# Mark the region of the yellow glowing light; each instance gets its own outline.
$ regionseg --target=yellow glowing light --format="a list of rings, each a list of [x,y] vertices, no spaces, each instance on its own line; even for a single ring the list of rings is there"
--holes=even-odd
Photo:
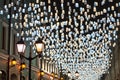
[[[61,79],[62,80],[64,80],[62,76]]]
[[[57,73],[56,75],[55,73],[55,77],[58,77]]]
[[[21,66],[22,69],[25,69],[26,67],[25,63],[22,63]]]
[[[42,70],[41,75],[43,76],[45,74]]]
[[[11,65],[16,65],[17,63],[16,59],[14,59],[11,61]]]
[[[54,73],[52,71],[51,75],[54,76]]]

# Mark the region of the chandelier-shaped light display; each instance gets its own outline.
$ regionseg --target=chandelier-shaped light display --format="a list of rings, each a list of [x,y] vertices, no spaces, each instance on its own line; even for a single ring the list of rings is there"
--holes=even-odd
[[[27,42],[31,42],[33,45],[39,36],[40,37],[42,38],[46,46],[46,49],[43,54],[45,57],[49,57],[49,59],[53,61],[57,66],[58,67],[62,66],[63,71],[66,75],[69,71],[71,74],[70,78],[75,78],[75,80],[98,80],[101,76],[103,74],[107,72],[111,64],[110,60],[112,54],[111,47],[115,47],[116,43],[115,42],[118,36],[117,35],[118,27],[120,24],[119,17],[120,19],[120,14],[118,11],[120,6],[120,2],[119,1],[107,0],[109,1],[103,0],[99,1],[95,0],[96,1],[84,0],[36,0],[36,2],[30,2],[28,3],[27,1],[23,3],[22,4],[20,0],[17,0],[17,2],[11,2],[10,4],[4,5],[4,10],[0,10],[0,14],[8,14],[7,19],[8,17],[9,20],[10,16],[8,13],[10,7],[12,11],[12,17],[11,15],[12,20],[11,27],[17,30],[18,31],[17,36],[23,36],[23,39]],[[79,76],[76,77],[74,73],[78,72]],[[35,50],[35,47],[32,49]]]

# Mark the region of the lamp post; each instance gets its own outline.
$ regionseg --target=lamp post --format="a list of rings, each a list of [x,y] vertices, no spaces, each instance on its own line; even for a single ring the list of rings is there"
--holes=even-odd
[[[17,42],[17,48],[18,52],[20,55],[20,65],[22,64],[22,56],[25,50],[26,46],[23,40],[22,41],[22,37],[21,40]],[[20,80],[22,79],[21,76],[22,78],[21,68],[22,70],[21,66],[20,67]]]
[[[38,57],[38,56],[41,57],[41,54],[44,48],[44,44],[40,38],[38,38],[38,39],[35,43],[36,50],[38,54],[39,55],[37,55],[33,57],[32,58],[31,47],[30,48],[30,52],[29,57],[24,56],[23,53],[25,52],[26,46],[23,40],[21,38],[21,40],[17,42],[17,48],[18,52],[22,58],[24,58],[29,61],[29,79],[27,80],[31,80],[31,64],[32,60]]]
[[[62,68],[62,64],[60,62],[60,70],[61,68],[60,76],[60,80],[65,80],[63,79]]]
[[[10,50],[11,44],[10,46],[11,40],[11,36],[10,38],[11,34],[11,15],[12,17],[11,11],[11,7],[7,10],[9,10],[9,16],[10,14],[9,18],[10,16],[9,21],[9,22],[8,26],[9,24],[8,29],[8,56],[10,56]],[[10,65],[9,67],[10,63],[9,65],[10,57],[8,57],[7,72],[7,80],[9,80],[10,76],[9,78],[10,73],[10,69],[9,71]],[[9,3],[11,3],[11,0],[9,0]],[[7,0],[5,0],[5,1],[6,1]]]
[[[10,61],[10,65],[12,66],[9,67],[14,67],[15,65],[19,65],[20,71],[20,80],[22,80],[22,75],[21,71],[26,68],[26,67],[25,63],[20,61],[20,64],[17,64],[17,62],[15,58],[14,58]]]

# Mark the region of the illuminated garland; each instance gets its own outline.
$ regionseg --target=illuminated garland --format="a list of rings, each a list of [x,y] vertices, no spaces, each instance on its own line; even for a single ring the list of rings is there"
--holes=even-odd
[[[59,68],[61,63],[63,69],[66,71],[63,71],[66,75],[69,70],[71,72],[71,76],[69,77],[74,78],[80,80],[98,80],[101,76],[103,74],[107,72],[111,64],[110,60],[111,58],[111,52],[112,52],[110,47],[115,47],[116,43],[115,42],[118,37],[117,35],[118,27],[116,27],[120,25],[119,17],[120,19],[120,14],[118,10],[120,6],[120,2],[115,2],[112,0],[107,0],[109,1],[104,0],[97,2],[90,2],[86,0],[61,0],[57,1],[47,0],[42,1],[36,0],[36,3],[24,3],[22,7],[20,4],[20,0],[19,0],[15,3],[11,2],[11,4],[5,5],[3,10],[0,11],[0,14],[7,14],[10,7],[13,11],[12,16],[13,23],[11,23],[11,27],[12,27],[18,31],[21,29],[21,32],[17,32],[17,36],[23,36],[23,39],[27,42],[31,42],[33,45],[35,41],[36,41],[38,37],[42,37],[46,45],[46,49],[43,54],[45,57],[49,57],[57,66]],[[74,75],[77,70],[79,73],[79,78]],[[6,16],[9,20],[10,16],[10,15]],[[34,48],[33,46],[33,50],[35,50],[35,46]],[[104,5],[109,5],[110,6],[106,6]],[[35,51],[33,52],[36,53]]]

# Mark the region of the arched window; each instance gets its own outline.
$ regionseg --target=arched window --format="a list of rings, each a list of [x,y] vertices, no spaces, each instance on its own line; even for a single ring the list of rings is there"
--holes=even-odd
[[[12,74],[11,76],[11,80],[18,80],[17,77],[17,75],[16,74]]]
[[[6,75],[5,71],[1,70],[0,71],[0,80],[6,80]]]
[[[22,76],[22,80],[25,80],[25,78],[26,77]]]

